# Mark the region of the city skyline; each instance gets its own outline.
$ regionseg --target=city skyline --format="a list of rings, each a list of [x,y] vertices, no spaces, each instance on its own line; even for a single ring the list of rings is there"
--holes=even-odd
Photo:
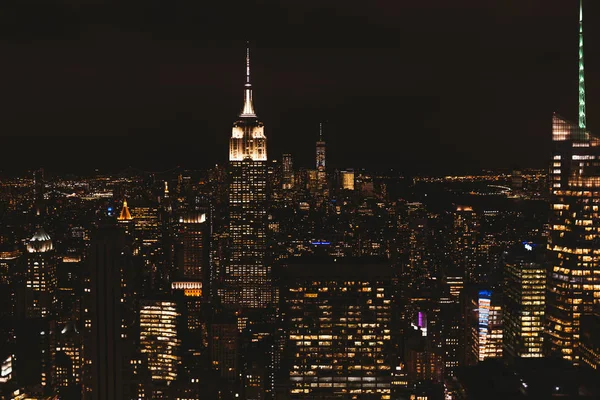
[[[96,17],[86,6],[76,12],[68,7],[46,6],[55,23],[42,24],[19,40],[35,13],[26,14],[15,4],[13,12],[23,24],[7,23],[2,33],[6,62],[0,67],[6,88],[0,120],[4,122],[3,136],[7,145],[15,149],[0,168],[30,168],[18,150],[26,148],[39,166],[63,172],[113,168],[119,170],[131,165],[156,171],[179,165],[192,169],[226,162],[227,127],[231,118],[237,115],[236,90],[244,76],[239,64],[245,40],[250,39],[255,57],[255,84],[264,94],[255,104],[268,127],[269,151],[273,160],[292,152],[297,165],[309,166],[320,123],[328,120],[325,130],[329,165],[336,168],[351,166],[437,171],[447,168],[464,171],[480,168],[545,167],[552,146],[546,135],[552,111],[574,120],[577,112],[573,107],[576,61],[576,9],[558,1],[534,1],[527,5],[476,5],[468,0],[451,5],[401,5],[359,8],[351,1],[336,14],[326,5],[323,13],[318,13],[314,3],[294,4],[289,17],[284,9],[248,5],[232,12],[231,19],[236,22],[244,12],[264,23],[249,37],[237,26],[219,42],[204,35],[228,14],[216,4],[205,11],[215,19],[200,26],[191,26],[188,21],[201,10],[188,4],[178,11],[166,5],[155,9],[132,2],[124,11],[138,7],[148,21],[110,17],[111,5],[100,0]],[[586,32],[588,70],[587,95],[590,110],[598,107],[598,80],[593,77],[598,58],[596,19],[598,5],[588,0]],[[90,140],[100,154],[120,149],[110,158],[90,153]],[[279,36],[267,35],[270,28],[278,28]],[[588,117],[591,130],[596,124],[593,113]],[[101,24],[96,23],[100,15],[108,18]],[[191,138],[192,146],[180,145]],[[125,140],[127,149],[118,146]],[[363,140],[366,131],[371,140]]]
[[[537,1],[499,4],[463,0],[445,6],[346,4],[337,10],[355,18],[343,26],[327,0],[314,16],[333,30],[354,25],[358,41],[336,49],[326,37],[315,59],[316,48],[288,40],[285,30],[271,32],[287,46],[270,48],[262,32],[285,24],[267,19],[285,10],[244,3],[227,22],[257,37],[204,50],[195,63],[182,62],[173,44],[201,9],[184,1],[180,7],[130,0],[122,4],[120,23],[137,21],[150,31],[160,25],[169,39],[151,38],[152,46],[124,55],[107,86],[93,68],[70,65],[56,81],[37,75],[30,88],[41,97],[26,104],[40,106],[47,90],[56,86],[53,119],[62,120],[66,98],[79,93],[72,127],[85,120],[91,128],[87,136],[62,136],[68,146],[47,132],[52,144],[33,136],[24,147],[5,142],[7,169],[0,176],[0,400],[395,400],[600,399],[600,137],[594,134],[595,61],[593,24],[583,17],[595,12],[587,0],[572,1],[572,21],[554,32],[557,49],[569,38],[569,51],[547,51],[543,64],[522,63],[517,75],[511,63],[537,59],[513,56],[490,69],[490,61],[540,45],[542,30],[535,24],[523,44],[510,41],[530,11],[548,23],[561,7],[551,0],[539,11]],[[371,25],[384,30],[390,25],[414,27],[412,17],[428,14],[419,29],[432,35],[402,37],[394,47],[360,48],[382,30],[363,37]],[[506,42],[511,52],[485,53],[500,48],[485,35],[459,41],[450,33],[496,32],[503,17],[516,23]],[[104,0],[76,9],[65,0],[60,11],[73,10],[63,23],[63,39],[85,27],[65,23],[89,11],[88,18],[108,17]],[[49,110],[32,109],[24,128],[43,125]],[[219,127],[226,111],[236,109],[228,133]],[[181,136],[205,120],[210,132]],[[147,134],[138,136],[128,129],[140,122],[147,124]],[[161,90],[145,83],[158,70]],[[110,124],[117,128],[102,136],[88,136]],[[112,42],[119,45],[124,31],[113,31]],[[307,35],[304,44],[314,43],[318,29]],[[538,139],[536,118],[546,120]],[[90,80],[103,89],[85,92]],[[113,14],[94,33],[111,26]],[[452,30],[450,25],[469,20],[469,25]],[[288,21],[302,21],[301,15],[289,14]],[[46,4],[46,18],[58,10]],[[33,37],[51,26],[41,23]],[[292,5],[311,11],[311,3]],[[530,97],[518,94],[544,88]],[[202,15],[220,8],[212,4]]]

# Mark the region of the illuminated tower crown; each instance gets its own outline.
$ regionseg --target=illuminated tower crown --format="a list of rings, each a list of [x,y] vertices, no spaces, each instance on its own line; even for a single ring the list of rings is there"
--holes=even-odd
[[[584,62],[583,39],[583,0],[580,0],[580,6],[579,29],[579,128],[586,129],[586,116],[585,95]]]
[[[250,55],[249,46],[246,49],[246,82],[244,86],[244,103],[243,108],[238,120],[234,124],[230,141],[230,150],[229,161],[241,161],[245,160],[258,161],[267,161],[266,142],[266,138],[264,134],[264,126],[258,119],[253,107],[252,92],[252,86],[250,82]]]
[[[120,214],[118,218],[116,218],[120,221],[129,221],[133,219],[128,208],[127,201],[128,200],[124,199],[123,204],[123,206]]]

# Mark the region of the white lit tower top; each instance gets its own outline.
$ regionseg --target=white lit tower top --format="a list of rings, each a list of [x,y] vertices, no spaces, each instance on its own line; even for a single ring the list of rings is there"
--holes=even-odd
[[[246,51],[246,82],[244,86],[244,103],[243,108],[238,120],[234,124],[230,141],[230,148],[229,161],[241,161],[245,160],[258,161],[267,161],[266,140],[263,123],[259,121],[255,112],[252,99],[252,86],[250,80],[250,53],[248,45]]]

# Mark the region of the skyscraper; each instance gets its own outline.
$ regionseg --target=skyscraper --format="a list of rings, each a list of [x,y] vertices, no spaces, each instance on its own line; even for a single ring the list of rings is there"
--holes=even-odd
[[[127,335],[123,328],[130,325],[130,321],[125,320],[126,314],[124,308],[128,300],[124,297],[125,283],[124,275],[126,265],[124,249],[125,245],[123,232],[117,226],[106,226],[98,229],[93,235],[88,261],[90,273],[90,287],[86,290],[89,294],[89,302],[85,309],[90,311],[84,316],[85,341],[85,398],[96,400],[117,400],[125,398],[123,377],[127,361],[126,352],[126,347],[123,342]]]
[[[600,204],[600,138],[591,134],[586,128],[583,58],[582,2],[580,2],[579,41],[579,124],[573,124],[554,113],[553,118],[553,152],[550,173],[552,211],[550,217],[549,225],[550,229],[548,242],[549,260],[546,322],[547,350],[550,354],[557,355],[578,364],[579,356],[577,349],[580,336],[580,319],[582,314],[591,312],[594,304],[600,303],[600,286],[597,280],[600,273],[600,249],[598,245],[600,228],[599,208]]]
[[[301,262],[291,264],[285,268],[285,288],[283,293],[288,347],[288,351],[282,362],[289,367],[290,399],[351,399],[356,398],[391,399],[392,373],[398,361],[394,356],[392,337],[394,328],[392,308],[394,271],[387,263],[359,263],[348,260],[332,262]]]
[[[26,300],[26,316],[29,318],[40,318],[47,317],[52,313],[56,300],[55,296],[56,282],[56,261],[53,249],[53,243],[49,235],[41,227],[30,240],[27,246]]]
[[[320,123],[319,139],[316,143],[316,162],[317,184],[319,193],[324,194],[327,190],[326,158],[326,144],[323,137],[323,123]]]
[[[291,154],[283,154],[282,159],[282,189],[294,189],[294,178],[293,159]]]
[[[509,254],[504,267],[504,336],[503,340],[504,356],[508,359],[521,358],[542,357],[543,331],[543,322],[545,310],[546,280],[546,271],[543,259],[543,249],[532,243],[519,243]]]
[[[475,275],[476,257],[476,238],[478,226],[477,215],[471,206],[457,206],[456,210],[454,213],[453,251],[454,265],[463,276],[465,282],[472,282],[477,280]]]
[[[229,166],[229,226],[231,241],[231,253],[229,263],[226,267],[223,279],[223,286],[220,291],[223,304],[233,307],[254,309],[267,307],[271,299],[271,268],[266,259],[267,193],[267,150],[263,123],[259,121],[255,113],[252,100],[252,86],[250,82],[250,60],[249,49],[246,51],[246,82],[243,108],[238,120],[234,124],[230,141]]]
[[[140,342],[141,352],[144,356],[152,384],[143,391],[152,399],[168,399],[167,386],[177,378],[177,371],[179,360],[178,350],[180,342],[177,335],[177,319],[179,315],[175,303],[170,301],[156,300],[144,300],[140,305]]]

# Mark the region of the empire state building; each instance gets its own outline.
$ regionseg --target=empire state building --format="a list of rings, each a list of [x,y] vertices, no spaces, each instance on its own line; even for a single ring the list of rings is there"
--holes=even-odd
[[[244,91],[244,105],[238,120],[234,123],[230,140],[229,163],[229,224],[231,245],[229,262],[225,269],[225,274],[221,291],[222,304],[233,308],[258,309],[267,307],[271,300],[271,268],[266,259],[267,197],[267,159],[266,140],[263,123],[258,120],[252,101],[252,86],[250,82],[250,62],[249,49],[246,51],[246,81]]]

